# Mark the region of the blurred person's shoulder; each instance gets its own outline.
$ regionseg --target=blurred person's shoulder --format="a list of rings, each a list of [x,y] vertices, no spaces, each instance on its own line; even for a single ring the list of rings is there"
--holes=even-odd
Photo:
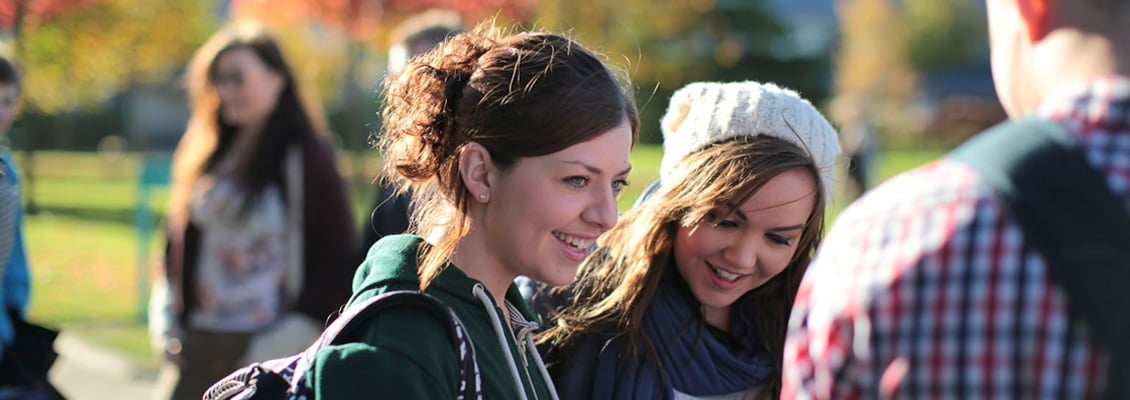
[[[986,187],[973,169],[956,161],[940,158],[895,176],[873,188],[851,204],[836,218],[834,226],[853,226],[865,229],[892,223],[905,223],[910,220],[927,219],[939,215],[939,211],[954,211],[965,208],[968,212],[957,212],[958,215],[970,214],[978,203],[994,200],[991,190]]]

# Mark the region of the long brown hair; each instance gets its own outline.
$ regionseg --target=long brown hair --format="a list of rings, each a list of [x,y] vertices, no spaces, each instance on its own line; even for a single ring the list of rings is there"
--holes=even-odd
[[[681,161],[671,176],[652,197],[623,215],[619,224],[600,238],[598,250],[586,261],[572,290],[574,302],[556,315],[557,324],[541,334],[539,341],[564,350],[583,335],[614,333],[630,357],[648,356],[659,359],[643,324],[644,316],[663,276],[669,273],[679,274],[674,268],[673,246],[679,226],[687,227],[724,220],[728,215],[710,216],[718,210],[732,212],[769,181],[783,172],[798,168],[810,173],[817,183],[820,178],[816,165],[806,151],[791,143],[775,137],[762,135],[752,137],[744,136],[714,144],[689,155]],[[821,185],[816,184],[817,199],[798,242],[796,251],[785,270],[737,301],[751,303],[758,315],[735,315],[741,322],[753,326],[762,347],[774,358],[775,374],[758,396],[762,398],[775,396],[780,391],[780,375],[787,320],[797,288],[814,251],[822,237],[826,196]],[[748,310],[752,307],[734,307],[735,311]],[[639,354],[640,349],[646,349],[647,354]],[[661,377],[664,372],[657,361]]]
[[[192,187],[199,178],[231,149],[239,129],[223,120],[220,115],[220,99],[213,81],[215,62],[225,52],[238,48],[250,49],[270,70],[284,77],[285,81],[274,109],[269,116],[253,154],[235,167],[235,180],[249,193],[244,205],[251,204],[266,186],[273,183],[284,187],[283,166],[288,146],[302,143],[307,137],[324,133],[324,121],[312,117],[298,90],[295,78],[276,40],[264,27],[251,23],[242,23],[229,26],[219,31],[197,50],[188,66],[187,85],[192,111],[186,131],[178,145],[173,158],[173,183],[171,192],[169,217],[176,223],[183,223],[186,217]]]
[[[458,153],[465,144],[475,142],[487,149],[493,162],[501,169],[510,168],[518,158],[546,155],[588,140],[617,126],[626,119],[630,122],[634,141],[638,131],[637,111],[622,78],[605,65],[596,55],[571,39],[552,33],[526,32],[505,36],[487,23],[472,32],[456,35],[426,54],[412,60],[403,73],[389,78],[382,115],[384,124],[376,146],[386,159],[385,177],[400,185],[401,190],[412,189],[416,206],[409,229],[424,236],[442,232],[438,243],[424,247],[419,270],[421,288],[425,288],[440,271],[453,250],[469,229],[469,199],[458,169]]]

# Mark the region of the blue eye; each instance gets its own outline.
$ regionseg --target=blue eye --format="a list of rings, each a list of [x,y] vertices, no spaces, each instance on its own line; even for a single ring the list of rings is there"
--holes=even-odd
[[[586,187],[589,181],[589,178],[582,176],[575,176],[569,177],[564,179],[563,181],[568,184],[577,188],[581,188]]]

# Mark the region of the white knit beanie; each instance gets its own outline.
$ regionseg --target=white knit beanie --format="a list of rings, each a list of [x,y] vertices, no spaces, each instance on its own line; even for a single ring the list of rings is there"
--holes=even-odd
[[[818,110],[795,92],[772,84],[746,81],[742,82],[703,82],[691,83],[675,92],[671,99],[669,107],[661,122],[664,139],[664,153],[660,170],[660,181],[668,180],[677,164],[688,155],[713,143],[740,136],[769,135],[789,141],[809,153],[820,173],[825,196],[830,196],[834,185],[836,160],[841,152],[836,132]]]

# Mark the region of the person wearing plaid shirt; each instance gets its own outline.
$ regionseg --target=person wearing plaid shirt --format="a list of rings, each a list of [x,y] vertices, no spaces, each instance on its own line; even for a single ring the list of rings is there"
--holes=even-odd
[[[806,274],[795,300],[785,349],[782,399],[933,398],[1077,399],[1094,398],[1102,393],[1109,356],[1091,338],[1088,326],[1067,311],[1068,294],[1049,278],[1047,264],[994,194],[968,166],[942,159],[895,177],[858,200],[840,215]],[[1130,208],[1130,26],[1130,0],[986,0],[994,79],[1001,102],[1012,118],[1034,114],[1057,122],[1067,129],[1091,166],[1105,176],[1110,190]]]

